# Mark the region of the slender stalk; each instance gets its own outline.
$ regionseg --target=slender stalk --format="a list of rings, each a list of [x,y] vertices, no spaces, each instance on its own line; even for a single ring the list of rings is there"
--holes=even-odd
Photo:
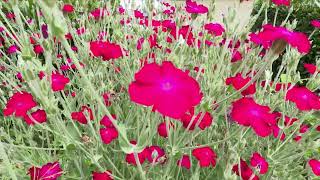
[[[0,156],[4,163],[7,168],[9,174],[12,180],[17,180],[17,177],[13,169],[12,168],[10,161],[4,148],[4,146],[2,142],[0,142]]]

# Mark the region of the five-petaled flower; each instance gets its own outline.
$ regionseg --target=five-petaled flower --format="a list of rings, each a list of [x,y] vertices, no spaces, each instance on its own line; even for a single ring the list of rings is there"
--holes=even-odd
[[[60,166],[59,162],[55,162],[51,163],[48,163],[44,165],[41,167],[34,167],[34,166],[29,169],[29,173],[31,180],[56,180],[61,176],[63,172]]]
[[[192,151],[192,155],[198,160],[200,167],[208,167],[210,166],[215,167],[216,163],[217,154],[216,156],[216,154],[210,147],[206,146],[207,147],[203,147],[197,148]]]
[[[286,92],[286,100],[291,102],[295,103],[298,109],[302,111],[319,110],[320,110],[320,97],[318,96],[307,88],[305,87],[301,87],[295,86]]]
[[[253,167],[259,168],[259,172],[260,174],[264,174],[267,173],[269,165],[267,161],[266,161],[264,157],[262,157],[259,153],[255,152],[256,153],[253,153],[250,161],[250,165]]]
[[[253,98],[245,98],[245,97],[240,99],[233,102],[232,105],[232,109],[230,113],[231,119],[239,124],[243,126],[249,126],[253,128],[255,132],[258,136],[264,137],[268,136],[273,132],[274,126],[277,126],[277,119],[278,115],[270,112],[272,110],[267,106],[263,106],[259,104],[256,103]]]
[[[311,159],[308,161],[310,168],[311,166],[311,168],[313,172],[316,176],[320,176],[320,161],[316,159]]]
[[[188,13],[195,14],[204,14],[208,12],[208,8],[206,6],[199,4],[198,4],[194,1],[190,0],[186,0],[186,4],[185,8]]]
[[[202,94],[200,90],[200,87],[197,81],[188,75],[188,73],[181,70],[175,67],[172,62],[165,61],[160,65],[153,63],[144,65],[142,69],[135,74],[135,80],[129,86],[129,93],[131,101],[140,104],[147,106],[152,106],[153,110],[157,111],[163,115],[166,116],[177,119],[181,118],[186,112],[195,106],[199,104],[202,98]]]

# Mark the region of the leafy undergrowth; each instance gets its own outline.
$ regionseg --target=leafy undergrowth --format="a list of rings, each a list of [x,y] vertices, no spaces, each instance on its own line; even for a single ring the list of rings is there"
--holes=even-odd
[[[284,20],[279,24],[272,24],[273,19],[267,19],[271,24],[261,25],[259,32],[249,32],[258,17],[267,8],[265,3],[256,16],[252,17],[245,28],[240,28],[233,12],[224,18],[224,23],[217,23],[212,15],[213,9],[188,0],[182,8],[164,2],[161,8],[148,10],[152,6],[146,6],[144,11],[124,9],[116,3],[93,1],[73,1],[73,5],[58,1],[48,0],[30,1],[2,1],[0,46],[1,57],[0,66],[1,85],[0,158],[0,175],[1,179],[103,179],[295,179],[313,179],[320,175],[319,148],[319,112],[320,108],[319,87],[319,70],[316,64],[304,64],[310,75],[303,80],[297,70],[300,58],[309,53],[312,47],[311,37],[295,31],[295,23]],[[282,60],[277,72],[273,75],[272,65],[280,56]],[[272,6],[291,6],[282,1],[274,0]],[[320,21],[314,20],[311,25],[318,31]]]

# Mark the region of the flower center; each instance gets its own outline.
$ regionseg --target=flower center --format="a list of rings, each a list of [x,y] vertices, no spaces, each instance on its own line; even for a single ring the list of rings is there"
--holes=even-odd
[[[307,100],[308,98],[309,97],[305,94],[301,96],[302,99]]]
[[[251,114],[255,116],[259,116],[259,111],[254,109],[252,111],[251,109]]]
[[[166,91],[168,91],[172,89],[173,87],[171,83],[169,82],[165,82],[163,83],[162,84],[162,89]]]

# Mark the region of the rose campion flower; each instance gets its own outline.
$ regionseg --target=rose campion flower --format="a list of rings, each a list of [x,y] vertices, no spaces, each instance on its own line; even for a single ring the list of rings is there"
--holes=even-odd
[[[248,98],[244,97],[233,102],[232,104],[232,108],[230,114],[231,119],[239,124],[243,126],[248,126],[252,127],[255,132],[258,136],[263,137],[269,136],[272,132],[274,126],[277,126],[277,115],[273,113],[269,112],[272,110],[267,106],[263,106],[256,103],[253,98]]]
[[[93,18],[96,20],[99,20],[105,16],[109,14],[108,13],[106,9],[101,8],[97,8],[90,12],[90,15],[94,17]]]
[[[188,13],[195,14],[204,14],[208,12],[208,8],[206,6],[199,4],[196,3],[196,1],[188,0],[186,0],[186,4],[185,8]]]
[[[134,10],[134,14],[135,18],[140,19],[144,19],[145,18],[144,14],[140,11],[138,10]]]
[[[138,157],[140,164],[143,164],[147,158],[148,154],[149,154],[149,150],[147,146],[146,148],[139,153],[138,152]],[[137,165],[137,162],[135,161],[134,154],[132,153],[128,154],[127,153],[125,159],[127,163],[135,166]],[[131,144],[135,145],[137,144],[136,141],[130,141]]]
[[[183,39],[187,41],[185,42],[190,46],[192,46],[193,45],[195,40],[194,35],[193,35],[191,26],[187,25],[185,26],[180,27],[182,28],[176,29],[178,28],[174,28],[170,31],[170,35],[176,40],[178,40],[181,35]],[[167,40],[167,42],[172,43],[172,41],[171,37],[168,37]]]
[[[63,172],[60,166],[59,162],[55,162],[51,163],[48,163],[44,165],[41,167],[34,167],[34,166],[29,169],[29,173],[31,180],[56,180],[61,176]]]
[[[64,90],[65,86],[70,82],[69,78],[64,76],[64,75],[57,72],[52,72],[51,79],[51,87],[54,92],[55,92],[59,91]]]
[[[71,118],[76,121],[77,121],[82,124],[87,124],[88,122],[88,120],[85,114],[88,114],[89,115],[89,119],[92,120],[94,119],[92,110],[90,110],[92,109],[86,106],[82,106],[81,109],[81,111],[77,112],[72,112],[71,114]]]
[[[184,155],[181,157],[182,158],[177,161],[177,165],[185,168],[189,170],[191,168],[191,164],[190,157],[188,155]]]
[[[112,173],[112,171],[107,170],[107,171],[100,173],[102,172],[92,172],[92,179],[95,180],[113,180]]]
[[[231,62],[234,63],[242,60],[243,58],[242,54],[237,50],[235,48],[232,53],[232,55]]]
[[[313,27],[318,28],[320,29],[320,20],[313,20],[310,22]]]
[[[107,127],[105,128],[101,128],[100,131],[100,135],[103,143],[105,144],[109,144],[114,140],[118,138],[118,132],[115,128],[111,128]]]
[[[12,95],[8,101],[6,105],[5,109],[3,109],[3,115],[5,116],[9,116],[14,115],[17,117],[25,117],[27,112],[34,107],[38,105],[37,104],[35,100],[33,98],[32,94],[31,94],[27,92],[23,91],[21,92],[17,92]]]
[[[269,49],[276,40],[283,40],[285,41],[293,47],[297,49],[300,53],[305,53],[305,54],[309,53],[309,52],[311,48],[311,44],[308,38],[304,33],[292,31],[289,30],[284,27],[280,27],[271,25],[269,24],[265,24],[267,25],[263,25],[263,30],[257,34],[253,33],[250,34],[250,41],[263,46],[265,49]]]
[[[207,30],[209,34],[210,34],[214,36],[221,36],[225,31],[224,27],[220,24],[218,23],[209,23],[204,25],[205,30]]]
[[[13,45],[9,46],[9,48],[7,50],[8,55],[9,54],[13,54],[18,52],[19,50],[18,46],[14,45]]]
[[[236,175],[240,176],[241,173],[241,178],[244,180],[259,180],[259,177],[256,175],[254,173],[250,167],[248,165],[243,159],[240,159],[240,166],[239,164],[235,164],[232,169],[232,173],[233,171]],[[239,171],[240,169],[240,173]]]
[[[157,130],[158,134],[162,137],[167,138],[168,136],[168,132],[166,122],[163,122],[159,124]],[[168,125],[169,130],[174,127],[173,123],[170,122]]]
[[[253,167],[259,168],[259,172],[260,174],[264,174],[267,173],[269,165],[267,161],[266,161],[264,157],[262,157],[259,153],[255,152],[256,153],[253,153],[250,161],[250,165]]]
[[[67,13],[71,13],[75,10],[74,9],[73,5],[69,4],[65,4],[62,9],[63,12]]]
[[[275,91],[278,92],[283,89],[287,89],[290,88],[291,84],[292,83],[276,83],[275,87],[274,88]],[[263,87],[267,86],[266,85],[266,81],[264,81],[266,80],[262,81],[260,85]],[[269,84],[270,87],[272,87],[274,82],[272,80]]]
[[[304,111],[316,110],[320,110],[320,97],[318,96],[307,88],[306,87],[302,87],[294,86],[294,87],[287,91],[286,97],[285,97],[287,101],[289,101],[295,103],[295,104],[299,110]]]
[[[118,132],[117,130],[112,123],[112,121],[106,116],[105,116],[100,120],[100,124],[105,127],[104,128],[100,128],[100,135],[102,140],[104,144],[109,144],[114,140],[118,138]],[[117,120],[115,115],[112,115],[113,119]]]
[[[29,125],[35,125],[36,123],[40,123],[38,124],[46,122],[47,118],[46,112],[43,110],[38,109],[38,110],[32,113],[31,114],[32,119],[27,115],[24,116],[24,121]]]
[[[138,39],[136,49],[137,47],[138,52],[139,51],[142,49],[143,45],[145,39],[142,37]]]
[[[159,163],[157,162],[164,163],[165,161],[165,152],[161,147],[157,146],[150,146],[146,148],[148,148],[148,150],[146,156],[147,160],[151,163]]]
[[[311,74],[314,74],[318,72],[320,73],[320,70],[318,70],[317,66],[313,64],[303,63],[305,64],[303,64],[305,69]]]
[[[285,126],[289,126],[293,125],[294,122],[299,121],[297,118],[291,118],[287,116],[285,116],[284,126],[285,124]]]
[[[90,42],[90,49],[94,57],[102,57],[104,61],[108,61],[112,59],[117,59],[123,56],[122,50],[120,46],[114,43],[111,43],[107,41],[106,42],[102,41],[94,41]]]
[[[41,55],[44,51],[43,47],[40,45],[35,45],[33,48],[34,52],[39,55],[40,53]]]
[[[290,0],[272,0],[272,2],[278,6],[283,6],[281,5],[286,6],[290,6]]]
[[[187,130],[194,130],[196,125],[202,130],[203,130],[211,126],[213,119],[212,115],[208,112],[201,113],[201,112],[194,118],[193,119],[194,113],[185,114],[181,119],[184,128],[188,128],[189,125],[189,129]],[[192,120],[192,124],[190,126],[190,124]],[[202,117],[201,121],[200,119],[201,117]],[[200,120],[200,122],[198,121]]]
[[[307,132],[309,129],[310,128],[309,125],[305,124],[301,124],[299,131],[299,133],[303,134]]]
[[[226,85],[232,85],[236,90],[240,90],[243,87],[248,83],[251,81],[251,77],[248,77],[244,78],[241,73],[237,73],[234,77],[230,77],[226,79]],[[256,88],[255,83],[251,83],[250,86],[240,93],[244,96],[254,94],[256,92]]]
[[[216,163],[216,160],[217,156],[215,152],[209,147],[208,146],[206,147],[197,148],[192,151],[192,155],[198,160],[200,167],[209,167],[211,165],[213,167],[215,167]]]
[[[141,70],[135,74],[135,80],[129,86],[129,93],[131,101],[135,102],[135,103],[147,106],[152,106],[153,110],[157,111],[163,115],[176,119],[180,118],[189,110],[200,103],[202,96],[198,82],[194,79],[188,75],[188,73],[181,70],[175,67],[172,62],[164,61],[161,66],[155,63],[147,64],[143,66]]]
[[[316,176],[320,176],[320,161],[315,159],[310,159],[308,162],[308,163],[311,168],[313,172]]]

